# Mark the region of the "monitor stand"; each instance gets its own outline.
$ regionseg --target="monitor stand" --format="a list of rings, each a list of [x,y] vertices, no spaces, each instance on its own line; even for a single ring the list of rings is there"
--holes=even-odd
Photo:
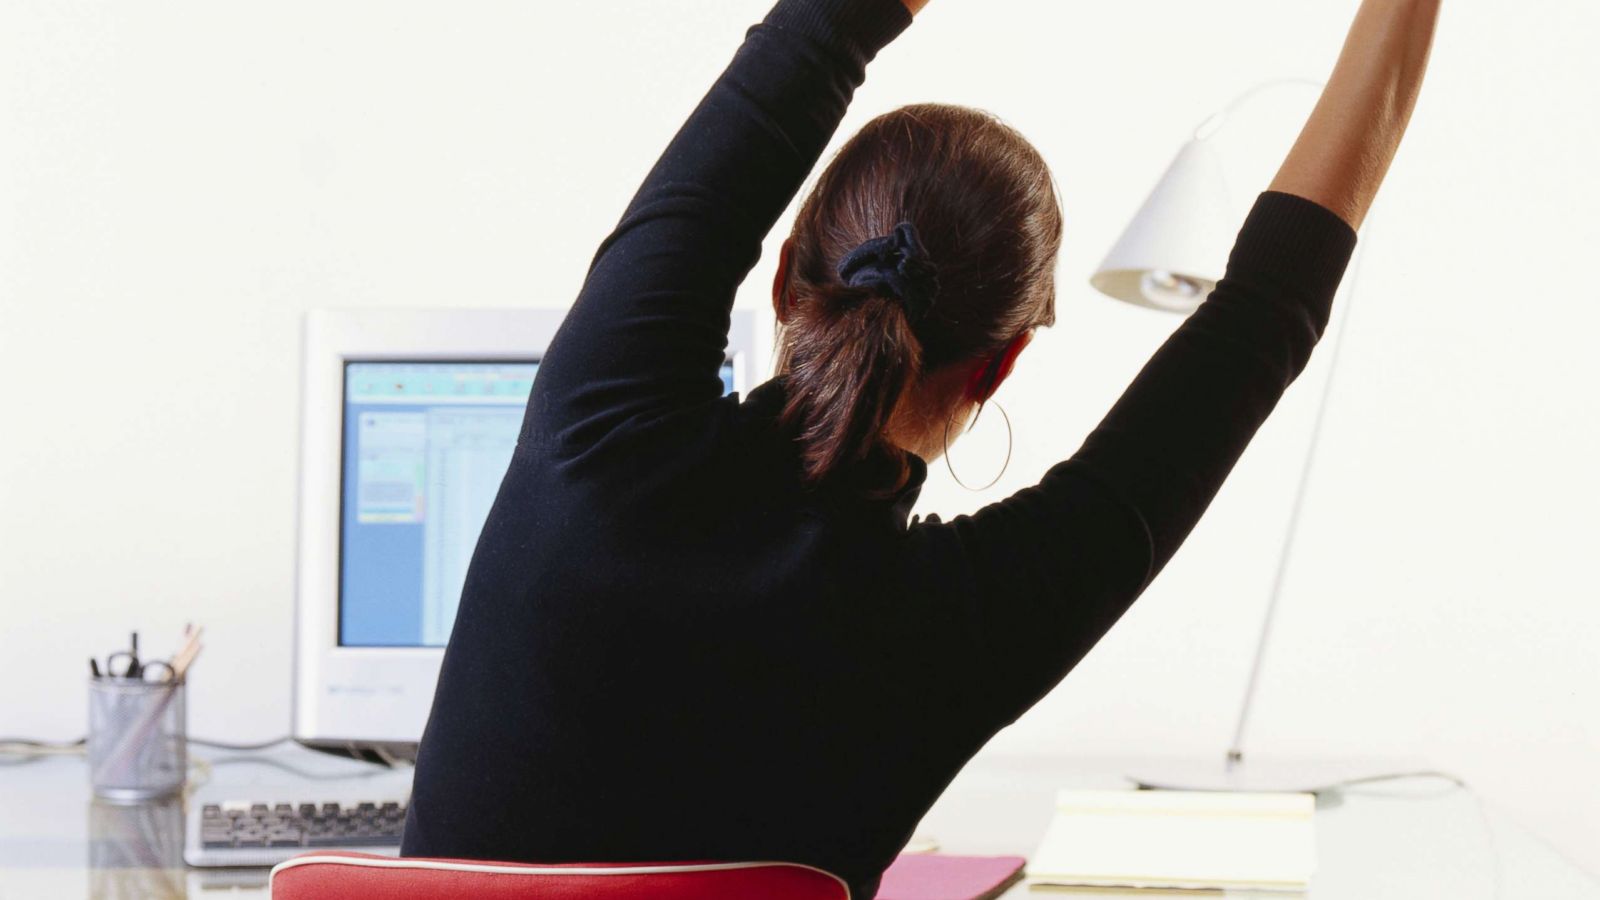
[[[296,743],[312,750],[393,768],[415,764],[419,745],[415,742],[388,742],[309,740],[296,739]]]

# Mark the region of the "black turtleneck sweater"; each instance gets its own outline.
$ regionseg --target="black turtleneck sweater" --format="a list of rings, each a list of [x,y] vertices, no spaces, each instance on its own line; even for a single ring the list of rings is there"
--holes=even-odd
[[[1243,226],[1218,289],[1164,344],[1079,451],[1025,490],[969,516],[907,524],[926,467],[913,457],[911,482],[885,499],[861,499],[892,467],[873,457],[831,490],[804,488],[794,436],[778,429],[782,379],[724,398],[719,375],[735,289],[757,261],[761,243],[828,143],[871,57],[910,23],[900,0],[780,0],[682,127],[594,258],[580,295],[541,363],[518,445],[473,557],[419,756],[403,851],[408,855],[535,861],[788,860],[837,872],[865,899],[924,813],[968,758],[1054,686],[1130,606],[1177,549],[1319,338],[1356,236],[1327,209],[1288,194],[1263,193]]]

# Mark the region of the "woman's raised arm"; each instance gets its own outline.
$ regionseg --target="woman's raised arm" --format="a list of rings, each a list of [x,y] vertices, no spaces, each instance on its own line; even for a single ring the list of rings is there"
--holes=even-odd
[[[1334,70],[1319,101],[1270,188],[1309,199],[1339,215],[1350,226],[1358,230],[1395,155],[1417,99],[1428,60],[1441,0],[1365,0],[1358,12]]]
[[[963,630],[994,653],[976,653],[979,676],[992,678],[993,728],[1013,719],[1051,688],[1109,629],[1164,567],[1195,526],[1257,430],[1307,363],[1329,320],[1332,302],[1356,242],[1356,232],[1396,151],[1419,90],[1440,0],[1365,0],[1327,89],[1269,191],[1262,193],[1238,234],[1224,277],[1210,296],[1162,345],[1074,456],[1050,469],[1039,484],[946,525],[913,529],[913,549],[930,559],[929,591],[955,584],[952,607]]]
[[[541,362],[522,431],[522,444],[574,456],[594,446],[624,420],[661,415],[714,400],[723,392],[719,376],[735,290],[758,260],[763,239],[798,190],[840,122],[871,58],[910,23],[906,0],[779,0],[762,22],[750,29],[742,46],[656,162],[613,231],[601,242],[579,295]]]

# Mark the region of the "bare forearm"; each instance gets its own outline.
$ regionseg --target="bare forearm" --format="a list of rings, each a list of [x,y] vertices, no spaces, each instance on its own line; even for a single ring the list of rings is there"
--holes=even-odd
[[[1359,228],[1390,166],[1408,124],[1423,80],[1441,0],[1365,0],[1358,12],[1327,87],[1270,188],[1310,199],[1337,214],[1354,228]]]

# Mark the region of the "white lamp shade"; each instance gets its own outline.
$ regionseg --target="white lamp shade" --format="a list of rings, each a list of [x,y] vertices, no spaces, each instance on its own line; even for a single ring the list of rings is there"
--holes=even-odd
[[[1115,299],[1167,311],[1188,313],[1197,307],[1220,280],[1237,222],[1233,224],[1221,162],[1208,140],[1192,139],[1183,147],[1090,280],[1092,287]]]

